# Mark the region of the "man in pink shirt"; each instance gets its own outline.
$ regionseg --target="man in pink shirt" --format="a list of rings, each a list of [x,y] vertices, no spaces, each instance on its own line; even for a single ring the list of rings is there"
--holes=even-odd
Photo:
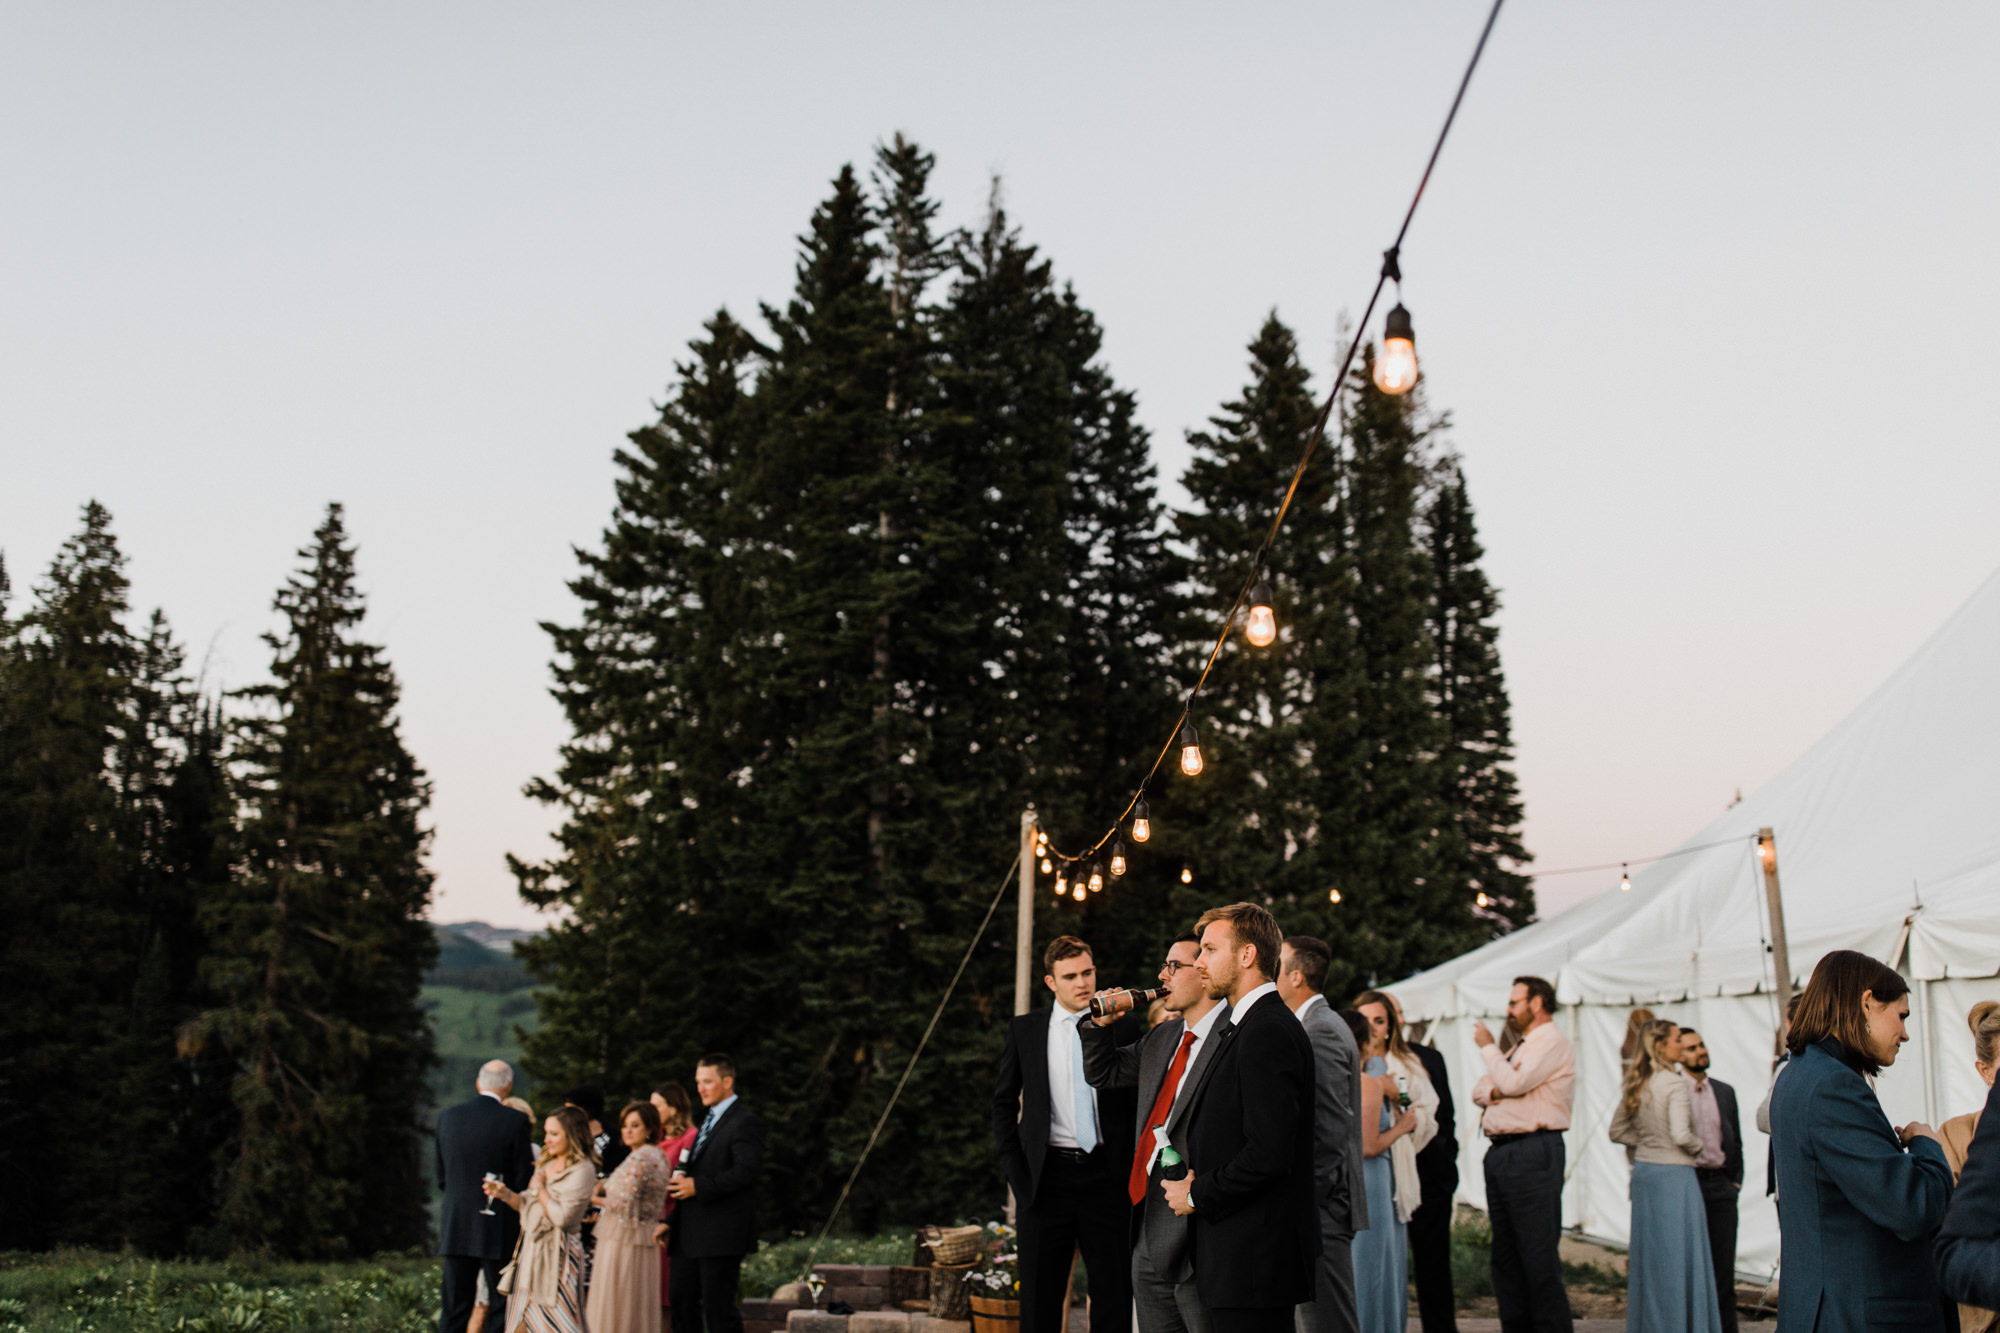
[[[1521,1039],[1505,1057],[1483,1022],[1474,1024],[1474,1038],[1488,1071],[1474,1087],[1473,1100],[1483,1110],[1481,1126],[1489,1141],[1483,1169],[1492,1231],[1491,1260],[1492,1279],[1503,1333],[1574,1333],[1571,1310],[1562,1281],[1559,1254],[1561,1195],[1566,1158],[1562,1134],[1570,1125],[1576,1065],[1570,1041],[1554,1024],[1555,990],[1545,978],[1526,976],[1515,979],[1507,1008],[1507,1024]]]

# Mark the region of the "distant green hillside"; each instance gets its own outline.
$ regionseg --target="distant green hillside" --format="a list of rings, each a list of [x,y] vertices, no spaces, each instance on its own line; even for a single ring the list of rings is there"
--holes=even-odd
[[[514,1027],[533,1028],[538,1018],[531,988],[533,983],[513,954],[491,949],[450,926],[435,926],[441,955],[427,978],[421,997],[431,1019],[440,1061],[431,1079],[433,1111],[472,1096],[478,1067],[494,1057],[506,1060],[516,1068],[516,1093],[535,1103],[535,1089],[520,1067],[521,1050]]]

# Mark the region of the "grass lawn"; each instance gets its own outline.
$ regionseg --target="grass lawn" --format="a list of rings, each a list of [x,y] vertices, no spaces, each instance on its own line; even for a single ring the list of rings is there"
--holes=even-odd
[[[428,1333],[438,1325],[439,1269],[436,1260],[398,1257],[348,1264],[156,1261],[83,1250],[60,1250],[44,1254],[0,1253],[0,1333],[286,1333],[291,1330],[326,1330],[344,1333]]]

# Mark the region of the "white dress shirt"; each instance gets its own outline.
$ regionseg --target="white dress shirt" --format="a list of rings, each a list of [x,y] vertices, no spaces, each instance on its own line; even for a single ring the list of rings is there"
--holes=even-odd
[[[1216,1026],[1225,1008],[1225,1002],[1216,1002],[1201,1019],[1187,1029],[1193,1036],[1193,1041],[1188,1044],[1187,1055],[1181,1078],[1174,1088],[1166,1121],[1170,1123],[1177,1108],[1180,1093],[1187,1085],[1187,1076],[1193,1069],[1203,1045]],[[1161,1149],[1167,1141],[1165,1123],[1154,1129],[1154,1142],[1147,1166],[1149,1172]]]
[[[1076,1070],[1080,1066],[1081,1052],[1078,1022],[1087,1015],[1087,1010],[1069,1011],[1059,1003],[1052,1006],[1047,1051],[1051,1115],[1049,1146],[1072,1149],[1080,1148],[1074,1114],[1077,1103]],[[1086,1086],[1085,1091],[1095,1114],[1097,1110],[1097,1091]],[[1097,1126],[1099,1143],[1103,1140],[1101,1116]]]
[[[1295,1016],[1302,1022],[1314,1003],[1326,1003],[1323,993],[1316,992],[1301,1003],[1295,1011]]]
[[[1269,995],[1275,995],[1277,988],[1275,983],[1267,981],[1246,994],[1241,1001],[1233,1005],[1231,1012],[1231,1024],[1239,1024],[1254,1004]]]

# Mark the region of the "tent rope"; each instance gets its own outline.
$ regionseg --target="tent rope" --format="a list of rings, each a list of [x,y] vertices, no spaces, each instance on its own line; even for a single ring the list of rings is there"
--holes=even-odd
[[[855,1182],[878,1141],[887,1122],[940,1020],[980,941],[984,936],[1020,865],[1021,857],[1018,851],[1003,876],[977,930],[969,941],[956,969],[878,1120],[828,1216],[808,1252],[799,1274],[801,1280],[811,1273],[816,1257],[847,1200]]]

